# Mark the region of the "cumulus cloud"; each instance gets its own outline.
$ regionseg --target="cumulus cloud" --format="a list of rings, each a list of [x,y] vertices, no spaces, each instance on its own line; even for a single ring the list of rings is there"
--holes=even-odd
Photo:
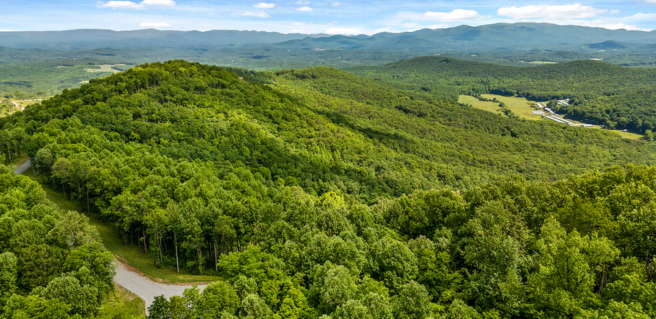
[[[532,19],[536,18],[549,19],[580,19],[591,18],[609,11],[605,9],[597,9],[593,7],[581,5],[577,3],[578,4],[564,5],[531,5],[519,7],[507,7],[499,8],[497,12],[498,16],[504,16],[516,19]]]
[[[309,5],[310,3],[309,1],[301,0],[294,2],[298,5]]]
[[[253,6],[260,9],[270,9],[275,7],[275,4],[273,3],[259,3]]]
[[[618,9],[613,9],[615,10],[611,10],[610,13],[612,14],[616,14],[620,12],[620,10]]]
[[[339,2],[333,2],[332,1],[331,6],[336,7],[336,6],[340,6],[342,4]]]
[[[167,23],[161,22],[144,22],[142,23],[141,23],[140,27],[145,28],[166,28],[171,27],[171,25]]]
[[[409,13],[401,14],[400,18],[404,20],[410,20],[415,21],[426,20],[444,22],[453,22],[460,21],[477,20],[483,18],[477,11],[472,10],[456,9],[451,12],[427,12],[423,14]]]
[[[97,6],[102,8],[121,9],[138,10],[142,10],[149,6],[158,6],[171,7],[176,5],[175,1],[171,0],[145,0],[140,3],[136,3],[131,1],[109,1],[105,2],[99,1]]]
[[[98,2],[98,7],[104,8],[121,9],[141,10],[145,8],[145,5],[141,4],[139,4],[129,1],[109,1],[107,2]]]
[[[297,7],[296,11],[307,12],[313,11],[314,10],[310,7],[306,6],[298,8]]]
[[[261,18],[268,18],[271,16],[264,12],[257,12],[247,11],[240,14],[243,16],[249,16]]]
[[[153,6],[174,6],[176,5],[175,1],[171,0],[145,0],[140,4],[144,5]]]

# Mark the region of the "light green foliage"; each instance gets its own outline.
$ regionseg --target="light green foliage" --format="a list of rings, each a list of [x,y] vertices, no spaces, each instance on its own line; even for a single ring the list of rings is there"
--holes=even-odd
[[[431,311],[430,297],[425,287],[413,281],[410,282],[399,287],[398,293],[393,299],[394,317],[401,319],[414,319],[427,318]]]
[[[418,270],[417,265],[417,258],[407,246],[400,242],[389,238],[383,238],[375,243],[371,249],[369,260],[372,274],[374,278],[384,282],[389,287],[395,288],[415,278]]]
[[[309,293],[312,300],[318,305],[320,310],[326,313],[331,313],[339,306],[343,304],[355,296],[356,290],[355,280],[349,272],[344,266],[336,266],[327,261],[325,265],[319,266],[315,266],[314,273],[313,284],[310,289]]]
[[[363,305],[362,302],[355,300],[350,300],[338,308],[333,315],[333,318],[338,319],[373,319],[373,316],[369,312],[366,306]]]
[[[242,312],[246,314],[245,318],[250,319],[267,319],[272,317],[272,312],[268,305],[260,298],[254,294],[250,294],[243,299],[241,305]]]
[[[37,319],[67,319],[72,317],[69,314],[72,307],[59,299],[49,300],[37,295],[32,295],[25,297],[18,295],[13,295],[7,302],[0,317],[3,319],[26,319],[30,318]]]
[[[427,92],[411,92],[327,68],[261,73],[173,61],[142,66],[63,93],[21,113],[0,119],[0,156],[52,154],[52,169],[41,172],[37,178],[95,213],[121,236],[125,245],[138,247],[154,266],[171,272],[177,266],[192,274],[210,274],[223,279],[202,292],[189,288],[183,296],[157,302],[165,317],[188,318],[212,316],[266,318],[428,318],[432,317],[531,318],[567,316],[612,316],[623,311],[653,316],[654,202],[656,169],[647,166],[605,167],[614,164],[653,162],[656,144],[621,139],[598,130],[586,130],[505,118],[459,105]],[[66,312],[93,315],[111,287],[111,259],[82,215],[62,212],[51,207],[39,185],[0,167],[0,250],[16,255],[18,294],[73,298]],[[91,294],[95,303],[85,302]]]
[[[45,194],[38,184],[21,176],[15,176],[3,166],[0,166],[0,186],[3,190],[4,201],[0,204],[0,224],[3,230],[0,245],[0,307],[0,318],[68,318],[74,316],[89,318],[96,314],[105,295],[113,289],[113,270],[111,264],[113,256],[98,243],[99,236],[97,231],[89,225],[88,218],[76,212],[62,212],[45,199]]]
[[[244,299],[247,295],[252,294],[258,294],[258,285],[256,280],[242,275],[235,280],[233,285],[236,292],[240,299]]]
[[[217,314],[224,312],[235,314],[239,308],[240,304],[240,300],[239,297],[232,286],[228,283],[224,282],[217,282],[207,286],[202,292],[198,304],[194,307],[200,316],[208,318]]]
[[[528,277],[529,292],[540,307],[548,314],[557,314],[574,315],[581,312],[586,299],[593,298],[593,289],[597,273],[603,270],[618,257],[619,251],[605,238],[582,236],[575,231],[568,234],[555,219],[548,219],[542,227],[540,237],[536,243],[537,253],[536,261],[538,269]]]
[[[14,254],[10,252],[0,254],[0,307],[4,307],[4,306],[7,301],[15,292],[17,288],[16,281],[17,283],[17,259]]]
[[[82,285],[78,279],[74,277],[65,276],[53,279],[41,294],[48,299],[57,299],[71,306],[71,315],[78,314],[87,317],[95,314],[98,307],[98,289],[92,286],[86,285]]]

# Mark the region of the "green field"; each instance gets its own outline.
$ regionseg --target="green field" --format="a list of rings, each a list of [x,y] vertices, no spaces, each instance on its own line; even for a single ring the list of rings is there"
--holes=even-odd
[[[628,139],[637,140],[641,139],[644,136],[642,135],[629,132],[624,132],[620,130],[611,130],[609,131],[614,132],[618,134],[624,138]]]
[[[56,204],[62,209],[66,211],[71,210],[77,211],[89,217],[91,225],[95,226],[99,232],[104,246],[108,250],[121,262],[127,266],[132,268],[141,274],[156,282],[169,283],[199,283],[199,284],[212,282],[223,279],[221,277],[204,275],[204,276],[190,274],[181,268],[181,272],[177,273],[175,267],[170,266],[159,268],[154,265],[153,257],[144,253],[141,246],[124,245],[121,238],[114,229],[104,223],[99,217],[97,213],[87,214],[84,209],[79,203],[69,200],[61,193],[55,190],[48,184],[44,182],[42,176],[34,176],[32,169],[28,169],[22,174],[40,183],[43,189],[46,191],[48,199]],[[19,161],[24,163],[28,159]]]
[[[491,99],[495,98],[501,102],[505,103],[509,109],[519,117],[534,120],[541,120],[542,116],[537,114],[531,113],[536,110],[529,105],[535,104],[523,98],[515,97],[510,97],[488,94],[482,94],[481,96],[487,99]],[[460,95],[458,102],[471,105],[476,108],[491,112],[500,113],[499,103],[485,101],[481,101],[472,96]],[[638,140],[643,137],[642,135],[629,132],[624,132],[621,130],[609,130],[609,131],[616,133],[624,138],[634,140]],[[583,124],[582,122],[572,121],[576,124]],[[600,129],[596,124],[593,128]]]
[[[531,107],[531,105],[536,103],[518,97],[511,97],[488,94],[483,94],[482,97],[491,100],[495,98],[499,101],[505,103],[518,117],[536,120],[541,119],[541,115],[531,113],[537,109]],[[476,98],[471,96],[461,95],[459,98],[458,102],[472,105],[474,107],[492,112],[498,112],[499,108],[499,103],[486,101],[481,101]]]
[[[90,68],[84,69],[88,72],[94,73],[95,72],[110,72],[117,73],[122,72],[113,68],[116,67],[124,67],[125,65],[126,64],[107,65],[109,64],[106,65],[98,65],[96,66],[100,68]]]

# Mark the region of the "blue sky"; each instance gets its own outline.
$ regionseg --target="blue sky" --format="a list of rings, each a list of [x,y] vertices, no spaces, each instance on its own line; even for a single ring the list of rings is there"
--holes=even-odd
[[[647,30],[656,30],[656,0],[616,1],[547,1],[543,2],[515,0],[481,1],[450,1],[396,0],[391,1],[317,0],[212,1],[196,0],[22,0],[0,0],[0,30],[25,31],[87,29],[131,30],[149,28],[168,30],[205,30],[220,29],[274,31],[288,33],[371,34],[384,31],[395,32],[411,31],[423,28],[443,28],[465,24],[478,25],[502,22],[543,22],[601,27],[612,29]]]

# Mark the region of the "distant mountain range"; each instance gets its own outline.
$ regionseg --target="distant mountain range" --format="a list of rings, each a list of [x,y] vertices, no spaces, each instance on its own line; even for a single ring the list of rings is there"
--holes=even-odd
[[[315,36],[296,33],[286,34],[271,32],[225,30],[216,30],[203,32],[199,31],[162,31],[153,29],[130,31],[119,31],[84,29],[82,30],[33,32],[0,32],[0,47],[21,48],[64,48],[85,49],[139,47],[150,46],[163,47],[198,46],[216,47],[227,46],[238,46],[256,44],[260,45],[265,44],[278,43],[298,39],[302,39]]]
[[[412,32],[398,33],[381,33],[370,36],[364,35],[353,36],[316,34],[312,35],[269,32],[219,30],[203,32],[197,31],[160,31],[154,29],[134,31],[86,30],[36,32],[0,32],[0,46],[14,48],[76,48],[83,49],[139,47],[149,46],[162,47],[179,47],[183,46],[216,47],[265,46],[298,50],[341,50],[390,51],[434,51],[499,50],[520,50],[541,49],[566,50],[589,49],[593,50],[624,49],[638,47],[649,49],[656,41],[656,32],[617,30],[577,26],[565,26],[542,23],[517,23],[513,24],[495,24],[474,27],[465,25],[446,29],[425,29]]]
[[[425,51],[459,51],[473,49],[507,50],[522,49],[544,49],[565,50],[577,49],[592,43],[605,43],[604,47],[610,43],[623,42],[639,43],[643,45],[656,43],[656,32],[617,30],[576,26],[565,26],[541,23],[518,23],[514,24],[497,24],[474,27],[468,26],[462,26],[444,29],[426,29],[413,32],[401,33],[381,33],[371,36],[335,36],[319,38],[308,38],[292,40],[275,45],[292,48],[323,49],[362,50],[393,51],[416,50]]]

